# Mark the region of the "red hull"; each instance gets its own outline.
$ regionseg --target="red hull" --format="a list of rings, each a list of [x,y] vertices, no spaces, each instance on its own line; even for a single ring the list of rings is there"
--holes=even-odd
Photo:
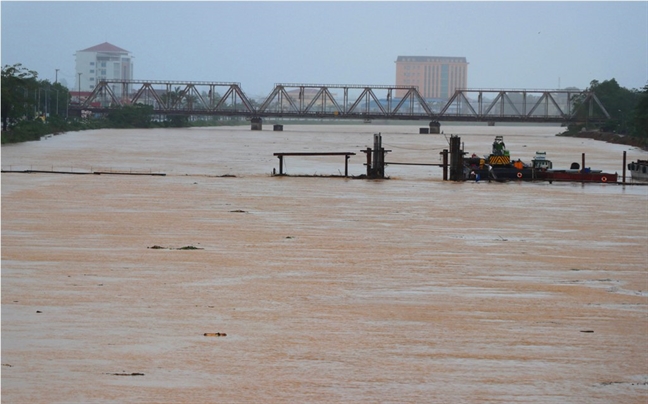
[[[536,178],[549,181],[561,181],[584,182],[594,182],[605,183],[610,182],[614,183],[617,182],[617,174],[604,173],[600,172],[578,172],[556,171],[542,171],[536,173]]]

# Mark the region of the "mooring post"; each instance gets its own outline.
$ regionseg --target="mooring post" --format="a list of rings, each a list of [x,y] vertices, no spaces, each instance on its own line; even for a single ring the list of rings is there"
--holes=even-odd
[[[384,178],[384,150],[381,143],[381,134],[374,134],[374,140],[373,163],[373,173],[375,177],[380,178]]]
[[[372,177],[372,163],[371,165],[372,159],[372,150],[369,146],[364,152],[366,153],[367,160],[366,164],[367,168],[367,177],[370,178]]]
[[[382,137],[380,133],[378,134],[379,138],[379,148],[374,151],[378,156],[378,163],[376,168],[377,172],[377,177],[380,178],[385,178],[385,159],[386,153],[392,151],[390,150],[385,150],[382,146]]]
[[[623,162],[622,179],[622,183],[625,184],[626,182],[626,151],[623,151]]]
[[[351,156],[347,154],[346,156],[345,154],[345,177],[348,177],[348,164],[350,157]]]
[[[451,135],[450,142],[450,181],[463,181],[463,152],[461,148],[461,139],[459,136]]]
[[[448,149],[443,149],[442,153],[441,153],[443,157],[443,180],[446,181],[448,180]]]

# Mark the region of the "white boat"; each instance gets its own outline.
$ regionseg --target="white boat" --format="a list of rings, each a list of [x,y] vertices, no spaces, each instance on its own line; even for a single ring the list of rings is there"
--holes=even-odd
[[[628,164],[627,167],[631,174],[631,178],[635,181],[648,182],[648,160],[638,160]]]

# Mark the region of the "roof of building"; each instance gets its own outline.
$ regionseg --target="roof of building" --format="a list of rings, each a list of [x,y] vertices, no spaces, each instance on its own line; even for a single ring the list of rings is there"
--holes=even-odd
[[[467,63],[466,57],[460,57],[438,56],[398,56],[396,62],[439,62],[462,63]]]
[[[107,42],[85,49],[80,51],[81,52],[118,52],[122,53],[123,52],[128,52],[126,53],[130,52],[126,50],[118,47]]]

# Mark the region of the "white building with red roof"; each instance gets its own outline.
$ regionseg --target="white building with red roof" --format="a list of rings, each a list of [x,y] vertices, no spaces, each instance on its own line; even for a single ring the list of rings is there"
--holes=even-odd
[[[81,92],[81,96],[86,95],[92,92],[97,83],[102,80],[133,80],[133,55],[128,51],[106,42],[103,43],[83,50],[76,51],[76,81],[71,89],[73,93]],[[113,90],[116,95],[121,94],[121,85],[114,85]]]

